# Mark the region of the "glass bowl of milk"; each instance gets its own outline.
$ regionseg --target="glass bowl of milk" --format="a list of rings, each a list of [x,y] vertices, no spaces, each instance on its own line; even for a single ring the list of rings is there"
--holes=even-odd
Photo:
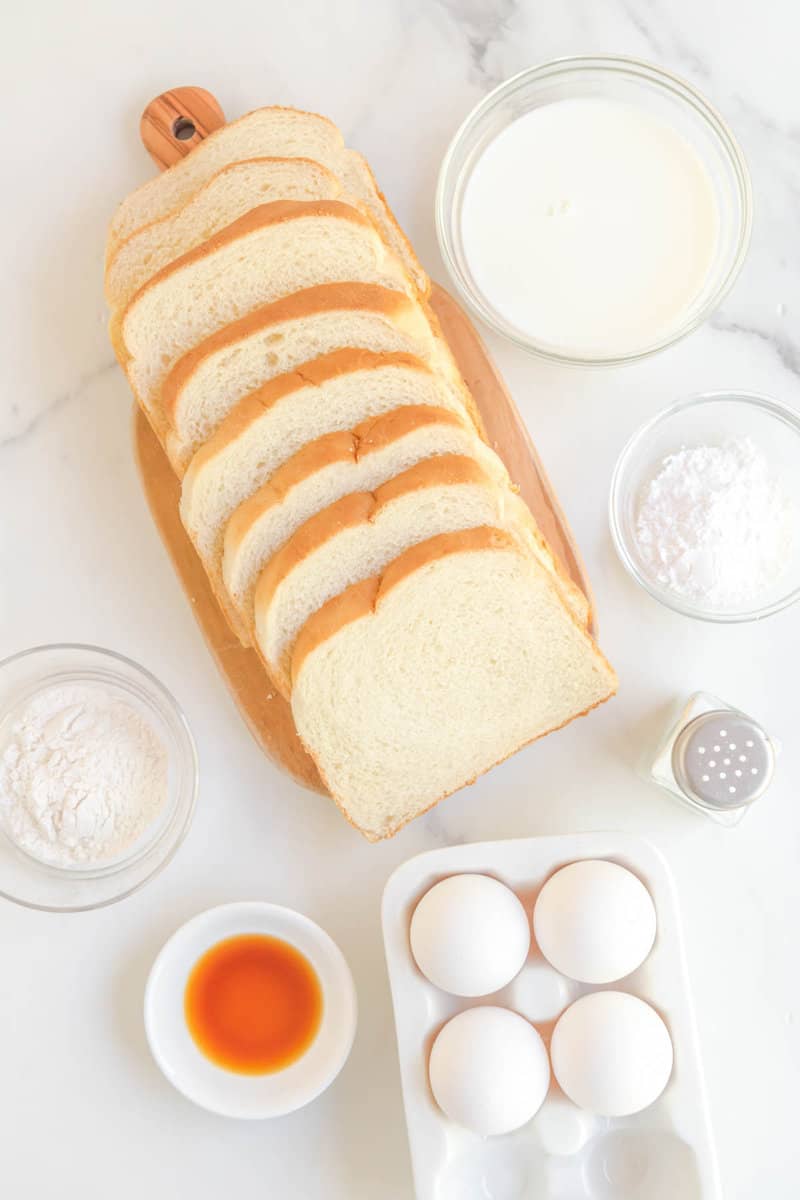
[[[550,359],[578,365],[621,364],[660,351],[702,324],[730,289],[744,261],[750,237],[752,205],[748,168],[737,142],[721,117],[689,84],[654,66],[628,58],[566,58],[521,72],[491,92],[467,117],[450,145],[441,168],[436,199],[437,231],[443,258],[461,296],[475,315],[523,348]]]

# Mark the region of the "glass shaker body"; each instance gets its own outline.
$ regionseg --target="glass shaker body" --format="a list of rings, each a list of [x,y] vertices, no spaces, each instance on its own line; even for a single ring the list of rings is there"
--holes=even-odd
[[[683,803],[724,826],[738,825],[752,803],[766,791],[773,775],[776,746],[756,721],[711,693],[697,692],[684,705],[661,742],[653,759],[648,765],[649,778]]]

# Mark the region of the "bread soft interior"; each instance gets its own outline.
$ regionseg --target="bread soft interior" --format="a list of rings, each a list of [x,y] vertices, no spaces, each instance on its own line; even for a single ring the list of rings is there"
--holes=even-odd
[[[539,736],[558,728],[609,697],[617,684],[613,672],[587,635],[568,613],[549,573],[514,541],[495,530],[470,531],[463,535],[447,534],[406,552],[380,578],[358,584],[330,602],[307,622],[294,651],[292,709],[297,729],[346,816],[372,840],[389,836],[410,820]]]

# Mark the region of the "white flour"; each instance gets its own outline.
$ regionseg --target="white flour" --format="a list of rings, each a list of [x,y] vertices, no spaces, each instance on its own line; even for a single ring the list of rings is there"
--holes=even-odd
[[[666,457],[654,479],[642,490],[635,534],[643,560],[656,581],[681,596],[723,609],[736,607],[766,596],[791,562],[798,533],[798,510],[763,454],[749,437],[728,440],[723,445],[686,447]]]
[[[134,708],[99,685],[66,685],[47,688],[28,701],[15,721],[0,760],[0,817],[10,837],[25,851],[54,865],[92,865],[115,858],[134,842],[161,811],[167,798],[168,766],[166,749],[155,731]]]

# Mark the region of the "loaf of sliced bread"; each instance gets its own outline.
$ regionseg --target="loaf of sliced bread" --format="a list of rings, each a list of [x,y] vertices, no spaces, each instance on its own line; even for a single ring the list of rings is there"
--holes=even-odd
[[[168,170],[144,184],[122,202],[111,223],[108,246],[108,262],[112,258],[119,244],[136,230],[174,211],[221,169],[234,162],[259,157],[302,157],[315,160],[338,176],[344,191],[362,201],[368,208],[387,242],[398,256],[423,294],[429,289],[429,281],[378,188],[369,167],[361,155],[346,148],[340,130],[325,117],[290,108],[270,107],[257,110],[221,128],[204,139],[192,152]]]
[[[106,270],[105,281],[106,298],[112,310],[121,310],[137,291],[160,270],[257,206],[277,200],[312,200],[335,199],[341,194],[341,186],[337,176],[317,162],[302,158],[259,158],[234,163],[222,169],[174,211],[138,229],[117,246]]]
[[[131,385],[157,432],[163,436],[167,430],[161,400],[161,387],[171,367],[185,353],[208,335],[264,304],[311,285],[339,280],[372,282],[406,291],[411,287],[400,263],[386,248],[369,218],[350,206],[334,200],[314,202],[277,201],[254,209],[158,273],[138,292],[122,314],[120,325],[121,354]]]
[[[406,549],[437,534],[489,524],[521,533],[509,508],[515,513],[514,496],[507,487],[498,485],[473,457],[448,453],[419,462],[372,491],[349,494],[307,520],[268,563],[257,584],[254,602],[256,642],[277,689],[288,698],[291,690],[291,654],[297,636],[308,618],[329,600],[353,584],[378,573]]]
[[[307,443],[327,433],[350,429],[366,419],[405,405],[445,407],[465,415],[457,393],[420,360],[403,353],[383,354],[349,349],[334,352],[304,365],[292,374],[278,377],[239,403],[213,436],[195,455],[183,480],[180,508],[182,519],[213,581],[221,579],[221,564],[225,526],[235,509],[270,478],[274,471]]]
[[[481,439],[483,425],[427,300],[430,284],[361,156],[346,148],[339,130],[324,118],[290,109],[261,109],[206,138],[188,157],[126,199],[113,221],[106,257],[112,340],[134,391],[182,480],[180,513],[232,630],[257,650],[291,707],[298,731],[336,802],[370,840],[384,837],[525,744],[602,702],[615,690],[615,675],[586,633],[587,602],[556,561],[498,457]]]
[[[225,587],[252,640],[254,635],[254,595],[259,576],[274,554],[304,522],[349,493],[371,491],[415,464],[438,455],[455,454],[470,455],[499,486],[508,486],[508,475],[498,457],[478,438],[472,425],[452,409],[408,405],[363,422],[353,430],[330,433],[305,445],[273,474],[271,479],[236,509],[225,530],[222,571]]]
[[[299,365],[338,349],[351,348],[381,352],[406,351],[432,364],[437,357],[437,342],[423,308],[404,292],[374,284],[349,282],[316,285],[259,308],[207,338],[183,355],[168,374],[162,389],[164,411],[170,426],[166,445],[170,460],[180,475],[200,445],[206,441],[240,400],[274,377],[293,371]]]
[[[328,788],[347,817],[370,841],[384,838],[534,739],[559,728],[609,698],[617,688],[615,674],[590,638],[566,610],[550,573],[507,531],[485,527],[437,536],[402,553],[379,576],[357,583],[328,602],[306,622],[293,649],[291,704],[296,727]]]

